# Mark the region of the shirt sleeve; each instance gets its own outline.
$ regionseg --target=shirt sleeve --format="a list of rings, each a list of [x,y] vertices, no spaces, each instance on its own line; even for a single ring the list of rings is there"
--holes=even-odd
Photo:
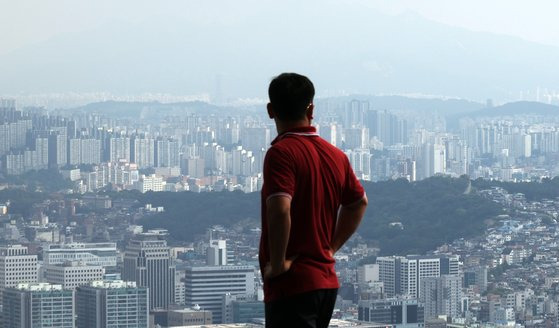
[[[346,171],[345,184],[342,197],[342,206],[350,205],[357,202],[362,199],[365,195],[365,191],[361,184],[357,178],[350,164],[348,159],[346,159]]]
[[[272,197],[279,196],[285,196],[291,198],[294,196],[295,186],[295,173],[293,163],[289,155],[277,148],[273,147],[267,151],[264,162],[263,178],[266,186],[266,190],[265,199],[267,200]]]

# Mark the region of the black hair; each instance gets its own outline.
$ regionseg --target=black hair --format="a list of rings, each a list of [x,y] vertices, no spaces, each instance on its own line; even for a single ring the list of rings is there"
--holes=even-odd
[[[313,100],[315,92],[313,84],[307,77],[296,73],[282,73],[273,79],[269,86],[268,92],[273,111],[278,119],[285,121],[296,121],[305,117],[306,110]]]

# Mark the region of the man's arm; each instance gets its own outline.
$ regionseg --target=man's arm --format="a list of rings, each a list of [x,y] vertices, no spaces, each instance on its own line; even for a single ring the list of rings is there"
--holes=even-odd
[[[286,252],[290,234],[291,220],[290,214],[291,202],[291,198],[282,195],[272,197],[267,200],[267,223],[270,258],[270,262],[265,268],[264,277],[268,278],[272,278],[289,270],[294,259],[286,259]]]
[[[339,213],[335,233],[331,245],[331,255],[338,251],[357,229],[364,215],[368,202],[367,198],[365,195],[362,199],[355,203],[346,206],[342,206]]]

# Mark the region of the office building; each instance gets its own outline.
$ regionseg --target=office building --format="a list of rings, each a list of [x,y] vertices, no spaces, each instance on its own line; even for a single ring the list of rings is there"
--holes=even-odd
[[[387,297],[392,297],[396,295],[408,295],[415,298],[419,297],[420,293],[420,280],[425,277],[438,277],[442,275],[459,275],[459,261],[458,256],[408,256],[404,257],[398,256],[392,256],[390,257],[381,257],[377,258],[377,264],[379,264],[379,280],[384,283],[385,291]]]
[[[69,261],[78,261],[90,266],[100,266],[109,271],[116,269],[117,263],[117,250],[116,243],[107,242],[93,243],[69,242],[71,243],[52,244],[44,246],[43,251],[43,261],[45,266],[52,265],[61,265]]]
[[[198,307],[183,309],[174,309],[167,312],[167,327],[186,326],[212,325],[212,319],[212,315],[211,311],[201,309],[198,305]]]
[[[32,255],[28,253],[28,249],[26,246],[18,245],[11,245],[9,246],[0,247],[0,291],[6,288],[14,287],[22,283],[36,283],[38,280],[38,268],[37,255]]]
[[[170,250],[165,240],[161,240],[156,234],[142,234],[134,237],[130,240],[125,252],[122,279],[126,281],[135,281],[139,287],[148,287],[150,292],[150,301],[149,299],[150,310],[155,309],[167,309],[170,305],[175,303],[175,265]]]
[[[222,319],[223,323],[247,323],[252,322],[256,319],[264,319],[265,315],[264,310],[264,303],[260,300],[257,299],[255,295],[251,295],[237,294],[238,295],[225,294],[223,295],[222,312]]]
[[[88,284],[93,281],[103,280],[105,269],[101,266],[95,266],[87,265],[83,262],[75,261],[70,261],[60,265],[48,265],[44,266],[45,281],[49,283],[62,285],[63,289],[74,289],[79,286]]]
[[[361,284],[365,284],[379,281],[379,264],[364,264],[366,265],[362,265],[357,268],[357,283]]]
[[[410,328],[423,327],[424,323],[424,311],[423,307],[416,299],[398,298],[390,298],[392,299],[372,300],[363,300],[359,301],[358,310],[358,321],[372,322],[391,325],[394,328]]]
[[[481,266],[465,270],[464,275],[463,287],[468,288],[473,286],[476,286],[481,294],[487,290],[488,280],[488,271],[487,266]]]
[[[149,319],[149,290],[145,287],[137,287],[135,282],[118,281],[98,281],[92,282],[88,285],[78,287],[76,290],[76,301],[77,327],[82,328],[107,328],[111,327],[128,328],[147,328]]]
[[[254,266],[202,266],[200,267],[188,267],[186,270],[185,282],[186,294],[186,305],[192,307],[198,304],[202,309],[211,311],[213,315],[213,323],[223,323],[223,311],[222,307],[223,299],[223,295],[227,294],[236,295],[240,294],[247,295],[255,295],[254,270]]]
[[[65,290],[59,285],[53,285],[46,283],[23,284],[23,283],[7,289],[3,293],[3,327],[8,328],[74,328],[74,313],[75,315],[73,292],[72,290]]]

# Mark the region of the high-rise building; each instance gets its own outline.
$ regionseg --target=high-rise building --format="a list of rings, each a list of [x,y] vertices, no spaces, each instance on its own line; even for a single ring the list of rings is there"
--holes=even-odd
[[[102,280],[104,276],[105,272],[104,268],[101,266],[94,266],[88,265],[84,262],[70,261],[60,265],[45,265],[44,268],[45,280],[49,283],[62,285],[63,289],[74,289],[79,286],[88,284],[92,281]]]
[[[45,266],[52,265],[61,265],[69,261],[78,261],[90,266],[99,266],[103,267],[108,271],[115,271],[117,264],[117,250],[116,243],[106,242],[96,243],[92,243],[70,242],[72,243],[50,244],[43,247],[43,262]]]
[[[207,259],[207,265],[211,266],[218,265],[227,265],[227,259],[226,240],[210,240],[210,244],[206,251]]]
[[[426,277],[421,279],[421,291],[419,301],[423,303],[424,307],[424,313],[425,319],[431,319],[436,318],[440,315],[445,315],[451,318],[457,318],[461,315],[462,287],[462,281],[460,276],[443,275],[439,277]]]
[[[155,143],[155,166],[160,167],[177,167],[180,165],[179,150],[179,144],[177,140],[171,139],[165,139],[163,140],[157,140]]]
[[[365,121],[366,112],[370,109],[370,103],[367,101],[362,101],[354,99],[349,102],[346,106],[344,113],[344,124],[346,128],[356,127],[360,127],[364,125]]]
[[[347,155],[352,167],[353,168],[357,178],[363,180],[370,181],[372,177],[372,173],[371,164],[372,155],[369,149],[353,149],[345,151],[346,156]]]
[[[68,146],[67,131],[65,127],[57,127],[53,129],[49,137],[49,151],[48,158],[50,167],[62,167],[68,163]]]
[[[213,323],[223,323],[222,300],[224,294],[238,295],[236,294],[251,295],[255,295],[254,266],[212,266],[190,267],[186,269],[185,283],[186,293],[186,305],[191,307],[198,304],[202,309],[211,311],[213,315]]]
[[[379,281],[379,264],[364,264],[366,265],[362,265],[357,268],[357,283],[362,284]]]
[[[369,147],[369,132],[368,128],[346,128],[345,131],[344,145],[344,149],[357,149],[355,148],[363,149]]]
[[[131,150],[130,137],[113,137],[109,139],[109,162],[118,162],[122,160],[129,162],[131,161]]]
[[[481,293],[485,292],[487,290],[488,278],[488,271],[487,266],[482,265],[475,268],[471,268],[467,270],[465,270],[464,275],[464,279],[463,283],[465,288],[467,288],[475,285]]]
[[[442,275],[459,275],[459,263],[458,256],[445,256],[441,257],[437,256],[408,256],[404,257],[398,256],[392,256],[390,257],[381,257],[377,258],[377,264],[379,264],[379,278],[384,284],[385,292],[388,297],[392,297],[396,295],[408,295],[416,298],[419,297],[421,287],[420,282],[423,277],[438,277]]]
[[[269,147],[271,140],[270,129],[266,127],[253,127],[251,128],[243,128],[241,131],[241,141],[244,148],[250,151],[257,151],[262,149],[266,149]]]
[[[23,283],[7,289],[3,293],[3,327],[8,328],[75,328],[74,317],[74,299],[72,290],[65,290],[59,285],[53,285],[46,283],[23,284]]]
[[[108,328],[112,327],[127,328],[147,328],[149,319],[149,292],[147,287],[137,287],[136,283],[131,281],[117,281],[98,281],[92,282],[88,285],[78,287],[76,290],[76,303],[77,327],[82,328]]]
[[[28,249],[26,246],[18,245],[11,245],[9,246],[0,247],[0,291],[6,288],[14,287],[21,283],[36,283],[38,280],[38,268],[37,255],[32,255],[28,253]]]
[[[202,158],[187,158],[189,159],[184,159],[186,165],[185,166],[185,170],[182,172],[187,175],[188,175],[193,178],[203,178],[205,175],[205,160]]]
[[[138,164],[138,168],[147,168],[155,166],[155,144],[154,139],[150,138],[146,138],[135,137],[132,138],[131,153],[131,162]]]
[[[96,139],[82,139],[70,139],[68,143],[68,163],[73,165],[90,164],[97,164],[101,163],[101,141]]]
[[[148,287],[150,292],[150,310],[155,309],[166,309],[170,305],[175,303],[175,265],[170,250],[165,240],[159,239],[159,236],[152,234],[141,234],[132,238],[126,248],[124,259],[124,264],[122,276],[123,280],[136,282],[139,287]]]

